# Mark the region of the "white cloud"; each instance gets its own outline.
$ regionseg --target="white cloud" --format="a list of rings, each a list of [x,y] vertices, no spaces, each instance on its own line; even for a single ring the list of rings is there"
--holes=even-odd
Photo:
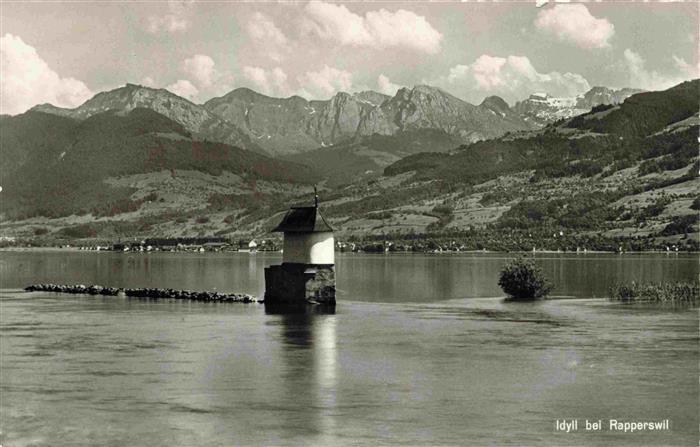
[[[484,90],[490,90],[506,83],[501,71],[503,67],[507,62],[507,59],[499,57],[494,57],[487,55],[482,55],[470,66],[471,72],[479,87]],[[454,68],[449,72],[453,80],[459,79],[458,73]],[[463,70],[463,75],[467,74],[467,70]]]
[[[308,16],[304,25],[307,26],[307,30],[315,33],[322,38],[332,39],[343,44],[354,45],[358,45],[368,44],[371,40],[371,36],[366,28],[362,17],[349,11],[344,5],[339,5],[316,1],[309,2],[305,9]]]
[[[183,70],[194,82],[199,91],[197,99],[201,100],[205,100],[211,97],[226,94],[231,90],[234,79],[230,73],[223,73],[216,69],[215,62],[210,56],[202,54],[198,54],[184,60],[182,66]]]
[[[693,66],[689,64],[683,59],[672,54],[672,58],[678,72],[674,74],[663,74],[646,68],[646,62],[642,56],[630,49],[624,50],[624,61],[629,75],[629,87],[639,88],[647,90],[663,90],[669,88],[686,80],[700,76],[700,64]]]
[[[198,54],[184,60],[183,65],[184,72],[193,77],[200,86],[204,88],[211,86],[215,79],[218,78],[218,74],[215,68],[215,64],[212,58],[206,55]]]
[[[556,35],[559,39],[571,42],[584,49],[606,48],[610,46],[609,40],[614,36],[614,25],[605,18],[598,19],[592,15],[584,4],[572,4],[570,5],[556,5],[552,8],[544,9],[539,12],[535,21],[536,27],[542,30]]]
[[[192,5],[193,1],[172,0],[167,1],[167,12],[161,15],[152,15],[147,18],[146,29],[148,32],[154,34],[162,32],[175,33],[186,31],[190,26],[189,15],[189,11]]]
[[[381,47],[405,47],[431,54],[439,52],[442,35],[429,24],[425,18],[412,12],[401,9],[393,13],[382,9],[378,11],[371,11],[366,14],[365,21],[370,33]]]
[[[286,72],[279,67],[269,69],[253,66],[243,66],[243,75],[253,86],[256,91],[270,96],[285,97],[296,94],[307,99],[327,99],[340,91],[349,91],[353,88],[352,73],[332,67],[326,66],[317,71],[308,71],[296,77],[294,85],[299,87],[293,87]]]
[[[283,32],[277,27],[273,20],[264,14],[257,12],[251,16],[250,20],[246,22],[245,27],[250,37],[256,40],[270,42],[279,45],[284,45],[287,43],[287,39]]]
[[[271,18],[264,14],[256,12],[244,23],[244,27],[251,38],[260,48],[260,53],[265,55],[276,62],[281,61],[289,51],[289,42],[286,36],[277,26]]]
[[[243,75],[254,85],[255,89],[261,93],[271,96],[276,96],[280,97],[287,96],[291,93],[287,80],[287,74],[279,67],[271,69],[266,69],[258,67],[247,66],[243,67]]]
[[[401,87],[402,86],[392,83],[388,77],[383,74],[380,74],[377,79],[378,91],[387,95],[394,96]]]
[[[174,83],[166,87],[166,89],[175,94],[191,101],[199,94],[199,90],[188,80],[179,80]]]
[[[326,65],[318,71],[310,71],[298,77],[299,84],[303,86],[304,90],[302,96],[306,96],[310,99],[328,99],[338,92],[343,91],[347,92],[351,90],[352,86],[352,73]]]
[[[0,40],[0,113],[7,114],[17,114],[22,113],[34,105],[47,102],[60,107],[76,107],[94,95],[83,82],[70,77],[62,78],[41,58],[33,47],[25,43],[20,37],[9,34],[5,34]]]
[[[451,68],[447,77],[448,83],[454,83],[467,76],[470,69],[468,65],[460,65],[455,66]]]
[[[407,10],[400,9],[394,12],[383,9],[367,12],[363,17],[350,11],[346,6],[318,1],[310,1],[305,8],[307,16],[303,24],[305,32],[315,34],[321,38],[335,41],[343,45],[380,49],[391,48],[401,48],[431,54],[439,52],[442,34],[433,28],[431,24],[424,17]]]
[[[500,96],[511,104],[526,97],[535,92],[545,92],[555,96],[574,96],[588,91],[590,86],[587,80],[579,74],[571,73],[562,73],[554,71],[547,73],[538,72],[527,57],[521,56],[500,57],[488,55],[482,55],[469,65],[457,65],[451,68],[448,74],[432,82],[474,103],[481,101],[485,96],[496,95]]]

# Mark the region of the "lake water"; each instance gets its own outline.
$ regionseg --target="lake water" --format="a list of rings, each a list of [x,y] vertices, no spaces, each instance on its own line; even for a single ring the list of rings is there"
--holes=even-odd
[[[4,446],[45,445],[57,446],[362,445],[696,445],[698,437],[698,309],[611,304],[602,298],[613,281],[696,280],[699,272],[697,254],[662,255],[542,254],[537,259],[557,286],[554,300],[522,304],[505,302],[496,283],[499,269],[509,256],[498,254],[409,255],[340,255],[337,260],[338,305],[333,315],[268,315],[261,304],[216,304],[22,292],[24,285],[44,282],[230,291],[263,295],[263,267],[281,261],[279,254],[46,252],[0,252],[0,444]],[[625,421],[670,420],[670,431],[622,433],[607,430],[609,418]],[[556,420],[577,418],[580,423],[575,433],[556,432]],[[603,431],[585,431],[584,420],[603,421]]]

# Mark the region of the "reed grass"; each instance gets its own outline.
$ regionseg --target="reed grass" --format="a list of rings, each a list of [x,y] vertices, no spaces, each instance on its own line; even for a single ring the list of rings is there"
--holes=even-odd
[[[630,283],[620,283],[616,284],[610,288],[610,299],[614,301],[629,302],[641,302],[678,303],[698,304],[700,301],[700,283],[696,282],[678,282],[644,283],[632,282]]]

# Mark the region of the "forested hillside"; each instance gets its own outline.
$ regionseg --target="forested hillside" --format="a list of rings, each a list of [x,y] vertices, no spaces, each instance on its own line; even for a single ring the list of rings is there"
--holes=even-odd
[[[307,203],[314,183],[319,187],[324,212],[338,232],[338,239],[373,244],[394,241],[392,247],[460,247],[468,249],[530,250],[534,248],[565,249],[642,249],[671,247],[698,248],[698,134],[699,84],[696,79],[662,92],[639,93],[614,106],[601,105],[582,115],[560,120],[536,131],[517,131],[498,138],[457,146],[454,138],[440,129],[413,129],[390,135],[371,135],[284,159],[273,159],[228,145],[198,140],[183,125],[149,109],[99,113],[81,121],[35,112],[0,119],[3,157],[11,162],[3,166],[3,232],[43,240],[86,238],[219,236],[240,237],[270,236],[269,232],[290,204]],[[500,103],[493,99],[483,107],[498,108]]]
[[[113,215],[137,210],[143,202],[138,197],[138,188],[117,179],[137,175],[154,175],[161,172],[175,178],[179,172],[194,172],[209,176],[232,175],[237,176],[252,201],[256,182],[265,181],[287,184],[312,184],[315,178],[309,169],[301,165],[272,159],[255,153],[220,143],[193,140],[190,133],[182,125],[152,110],[137,108],[125,113],[110,111],[96,114],[82,121],[31,111],[16,117],[4,117],[0,122],[0,157],[9,162],[2,167],[3,191],[2,212],[5,218],[11,220],[42,216],[50,218],[74,215]],[[169,192],[163,189],[161,196]]]

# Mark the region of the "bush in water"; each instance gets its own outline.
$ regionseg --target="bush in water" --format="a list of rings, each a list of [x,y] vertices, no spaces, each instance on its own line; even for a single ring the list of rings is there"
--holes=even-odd
[[[516,300],[532,300],[546,296],[552,290],[553,285],[544,275],[539,267],[535,265],[533,261],[523,258],[519,258],[510,261],[504,267],[500,273],[499,286],[511,297]]]

